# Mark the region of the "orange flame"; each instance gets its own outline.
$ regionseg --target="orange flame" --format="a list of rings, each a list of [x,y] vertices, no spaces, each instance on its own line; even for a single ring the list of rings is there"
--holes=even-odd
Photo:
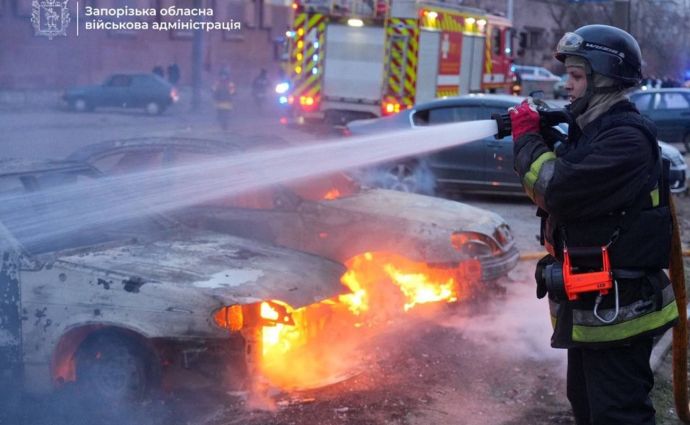
[[[469,294],[470,282],[477,277],[477,264],[461,264],[456,267],[439,268],[412,261],[394,254],[384,253],[364,253],[353,258],[347,262],[348,270],[340,280],[349,289],[351,293],[295,310],[280,302],[262,303],[260,310],[264,325],[262,329],[260,369],[261,375],[274,385],[286,390],[298,388],[306,388],[331,382],[338,377],[343,377],[356,369],[355,360],[361,358],[356,352],[358,345],[381,330],[385,324],[422,304],[449,302],[465,299]]]
[[[324,195],[323,199],[328,200],[333,200],[339,198],[341,195],[340,191],[336,188],[334,188],[330,190]]]

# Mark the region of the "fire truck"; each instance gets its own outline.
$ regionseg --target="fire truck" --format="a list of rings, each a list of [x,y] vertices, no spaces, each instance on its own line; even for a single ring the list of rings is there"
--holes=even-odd
[[[329,0],[298,2],[292,4],[293,14],[292,27],[286,34],[288,53],[285,68],[289,83],[279,101],[287,105],[292,119],[302,123],[312,120],[341,124],[355,119],[368,118],[391,114],[419,103],[437,98],[476,92],[512,92],[515,77],[512,71],[511,22],[506,18],[489,14],[479,9],[444,4],[405,0]]]

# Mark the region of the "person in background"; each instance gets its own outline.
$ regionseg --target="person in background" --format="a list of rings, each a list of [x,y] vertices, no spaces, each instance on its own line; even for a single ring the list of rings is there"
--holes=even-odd
[[[152,73],[161,77],[162,78],[164,78],[164,71],[162,66],[158,65],[157,65],[152,69]]]
[[[265,101],[267,95],[267,91],[269,87],[269,82],[266,69],[262,68],[259,73],[257,77],[253,80],[252,85],[252,94],[256,105],[259,110],[261,110]]]
[[[173,63],[167,67],[167,70],[168,80],[171,84],[175,86],[179,82],[180,78],[180,71],[179,67],[177,63]]]

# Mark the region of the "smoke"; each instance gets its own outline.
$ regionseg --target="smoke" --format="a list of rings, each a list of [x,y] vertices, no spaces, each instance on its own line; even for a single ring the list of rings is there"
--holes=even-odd
[[[484,308],[478,312],[476,310],[468,314],[459,314],[441,324],[456,329],[465,337],[490,350],[495,350],[497,354],[511,359],[550,360],[565,364],[565,351],[551,348],[550,339],[552,331],[548,307],[548,301],[544,299],[538,300],[535,294],[535,285],[533,276],[534,262],[521,262],[509,275],[509,282],[505,282],[505,295],[488,290],[484,300],[478,300]]]
[[[414,193],[418,193],[428,195],[435,195],[436,183],[435,177],[431,169],[426,161],[414,162],[408,162],[410,161],[366,168],[354,171],[354,176],[361,185],[368,187],[377,187]]]

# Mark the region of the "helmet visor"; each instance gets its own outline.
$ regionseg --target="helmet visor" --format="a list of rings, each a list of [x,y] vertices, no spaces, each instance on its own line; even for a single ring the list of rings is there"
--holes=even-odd
[[[576,52],[581,49],[584,39],[579,35],[571,32],[567,32],[559,41],[556,49],[557,53],[562,53],[564,54]]]

